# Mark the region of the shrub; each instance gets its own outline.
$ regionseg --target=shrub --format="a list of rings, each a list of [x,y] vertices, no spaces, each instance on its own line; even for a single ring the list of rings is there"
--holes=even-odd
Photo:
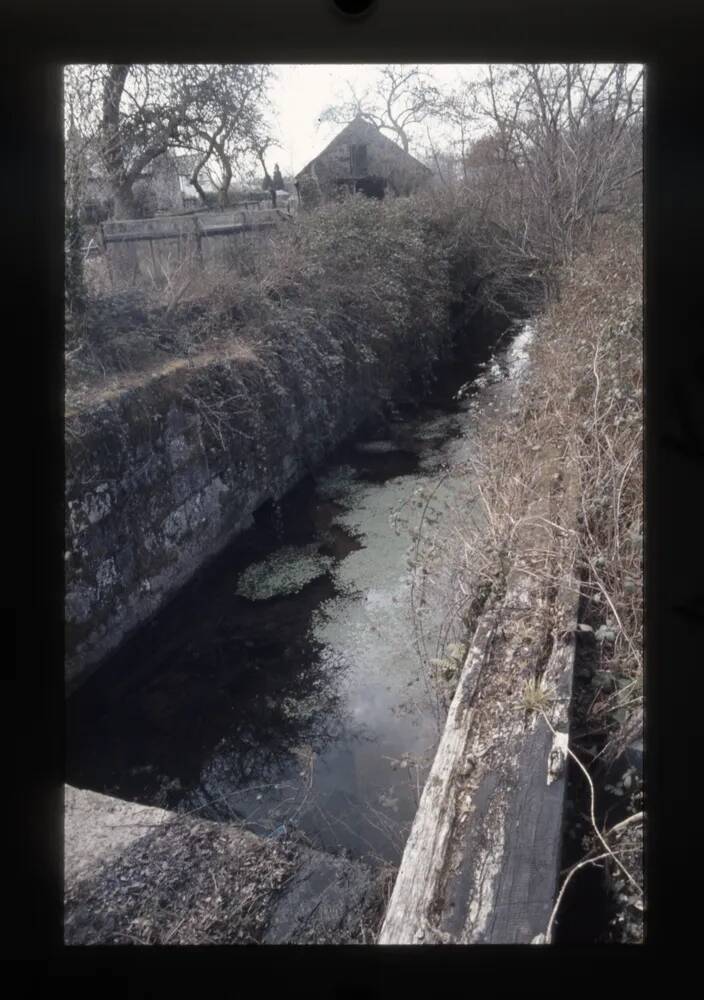
[[[271,236],[238,241],[231,261],[201,269],[195,260],[179,264],[176,272],[158,283],[92,299],[87,308],[84,325],[75,324],[93,353],[93,377],[97,380],[120,369],[110,348],[110,332],[125,335],[135,328],[135,318],[124,317],[123,297],[138,297],[143,306],[138,325],[143,345],[154,339],[153,330],[179,327],[178,349],[188,351],[188,341],[197,348],[230,336],[249,338],[286,354],[290,363],[302,366],[304,381],[310,365],[339,373],[340,366],[352,366],[371,389],[382,371],[400,379],[414,370],[429,366],[449,337],[449,308],[452,292],[449,279],[448,236],[429,205],[406,198],[381,202],[358,195],[340,204],[330,204],[300,217]],[[86,351],[79,350],[70,357],[68,367],[82,365],[81,378],[91,378]],[[130,366],[123,350],[124,371]]]

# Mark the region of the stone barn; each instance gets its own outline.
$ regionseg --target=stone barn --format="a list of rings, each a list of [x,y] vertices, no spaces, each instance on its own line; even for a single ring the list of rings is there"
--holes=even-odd
[[[393,141],[381,133],[375,125],[358,116],[340,132],[322,152],[300,171],[295,180],[296,186],[302,206],[310,207],[323,201],[338,197],[347,192],[361,192],[372,197],[382,198],[388,193],[395,195],[408,195],[426,183],[432,174],[431,170],[405,151]]]

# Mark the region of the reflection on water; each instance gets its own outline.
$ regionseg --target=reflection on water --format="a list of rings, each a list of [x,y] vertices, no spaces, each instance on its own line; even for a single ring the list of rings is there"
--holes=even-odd
[[[298,832],[319,848],[399,862],[439,735],[436,707],[423,677],[410,610],[409,558],[419,514],[418,490],[471,453],[472,431],[483,408],[497,405],[490,390],[521,372],[531,331],[527,324],[470,385],[460,371],[445,379],[446,393],[413,417],[393,422],[379,440],[346,443],[318,474],[299,485],[187,587],[69,699],[67,710],[68,780],[73,784],[216,819],[243,820],[252,830],[271,836]],[[450,474],[432,499],[436,515],[452,502],[457,483]],[[441,614],[425,618],[426,642],[438,644],[447,626]],[[393,515],[402,508],[413,512],[400,527]]]

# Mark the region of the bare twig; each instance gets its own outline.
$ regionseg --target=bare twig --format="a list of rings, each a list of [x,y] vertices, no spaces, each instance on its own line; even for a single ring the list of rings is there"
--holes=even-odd
[[[595,813],[595,801],[596,797],[593,783],[588,771],[576,755],[568,745],[566,748],[568,754],[576,763],[584,775],[588,783],[590,791],[590,821],[595,834],[603,846],[607,854],[611,856],[617,865],[632,884],[639,894],[643,896],[643,891],[636,881],[628,871],[615,856],[603,836],[596,822]],[[553,727],[542,708],[538,709],[554,737],[557,735]]]

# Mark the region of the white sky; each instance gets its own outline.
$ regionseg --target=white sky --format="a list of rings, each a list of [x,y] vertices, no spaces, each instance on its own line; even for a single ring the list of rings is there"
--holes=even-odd
[[[295,174],[300,170],[326,146],[340,129],[339,125],[318,123],[319,116],[327,106],[349,98],[348,79],[360,93],[373,82],[380,64],[301,64],[287,65],[279,64],[274,67],[278,78],[272,89],[273,102],[272,119],[281,145],[270,153],[272,160],[277,156],[281,171],[285,175]],[[461,77],[468,78],[482,68],[475,64],[423,64],[419,68],[432,74],[439,85],[455,85]]]

